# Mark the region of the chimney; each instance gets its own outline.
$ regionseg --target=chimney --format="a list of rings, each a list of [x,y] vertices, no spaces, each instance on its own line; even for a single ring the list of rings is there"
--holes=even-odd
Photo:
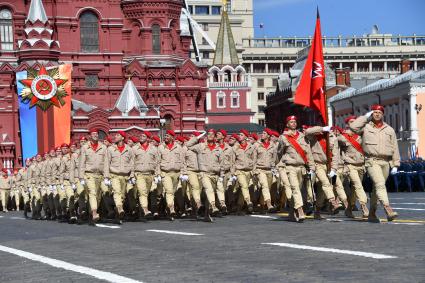
[[[402,59],[401,64],[401,74],[408,72],[410,69],[410,62],[411,64],[410,60],[406,59]]]
[[[348,67],[344,67],[346,68],[338,68],[335,70],[336,80],[336,85],[339,86],[344,86],[349,87],[351,86],[350,79],[350,68]]]

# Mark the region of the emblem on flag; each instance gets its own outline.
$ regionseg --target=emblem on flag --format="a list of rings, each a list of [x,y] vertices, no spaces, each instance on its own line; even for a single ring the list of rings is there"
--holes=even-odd
[[[31,68],[27,69],[27,78],[19,81],[25,86],[20,94],[21,100],[25,103],[30,103],[30,109],[34,106],[39,106],[44,112],[53,105],[59,108],[65,104],[64,97],[68,96],[68,95],[63,85],[68,81],[59,77],[59,68],[53,68],[48,70],[42,65],[39,71]]]

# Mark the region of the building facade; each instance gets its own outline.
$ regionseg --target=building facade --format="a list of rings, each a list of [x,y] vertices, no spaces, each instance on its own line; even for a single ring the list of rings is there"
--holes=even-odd
[[[157,133],[163,126],[184,134],[205,128],[205,100],[207,89],[207,66],[200,63],[194,63],[189,57],[191,36],[188,30],[181,28],[180,17],[183,4],[181,0],[158,0],[62,1],[43,0],[17,1],[6,1],[0,2],[0,31],[1,35],[0,70],[0,130],[2,134],[0,142],[0,156],[4,166],[9,167],[21,163],[20,145],[15,72],[32,67],[38,68],[41,64],[53,66],[65,63],[72,64],[72,96],[73,102],[72,139],[88,133],[88,127],[97,126],[103,135],[113,131],[123,130],[136,135],[143,129],[150,129]],[[132,86],[125,87],[130,78]]]

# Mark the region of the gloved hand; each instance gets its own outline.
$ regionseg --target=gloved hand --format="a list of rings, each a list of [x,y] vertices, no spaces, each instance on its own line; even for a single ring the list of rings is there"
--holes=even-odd
[[[232,175],[230,179],[233,183],[237,181],[237,177],[234,175]]]
[[[196,137],[197,139],[198,140],[199,140],[205,136],[206,134],[205,130],[203,133]]]
[[[370,118],[374,111],[373,110],[368,112],[365,114],[366,119],[367,118]]]
[[[83,187],[86,183],[84,179],[80,179],[80,183]]]
[[[33,192],[32,191],[32,188],[30,186],[28,189],[29,193]]]
[[[77,188],[75,184],[73,183],[72,182],[71,187],[75,192]]]
[[[104,178],[104,184],[107,186],[109,186],[111,183],[110,179],[108,178]]]
[[[131,180],[129,180],[131,184],[134,184],[132,185],[136,184],[136,180],[133,176],[132,178],[129,179]]]
[[[161,176],[157,176],[155,177],[154,178],[154,183],[157,184],[161,182],[162,180]]]
[[[326,127],[322,127],[322,131],[325,132],[330,132],[331,130],[331,126],[324,126]]]
[[[279,175],[278,170],[276,168],[272,168],[271,171],[272,175],[276,177],[280,176]]]
[[[311,170],[308,172],[308,176],[309,175],[311,179],[314,179],[316,174],[315,175],[315,171]]]
[[[60,185],[60,188],[63,192],[64,190],[64,186],[62,185]]]
[[[394,167],[392,168],[390,174],[391,172],[391,175],[397,174],[398,172],[398,168],[396,167]]]
[[[219,180],[217,181],[222,183],[224,180],[224,178],[223,177],[219,177],[218,179]]]
[[[333,169],[329,172],[328,177],[331,178],[332,178],[336,176],[336,173]]]
[[[181,174],[179,178],[180,178],[181,181],[187,181],[189,179],[188,175],[184,174]]]

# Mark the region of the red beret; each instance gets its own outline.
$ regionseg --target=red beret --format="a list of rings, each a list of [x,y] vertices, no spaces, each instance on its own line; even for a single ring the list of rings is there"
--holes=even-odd
[[[376,104],[371,106],[371,110],[378,110],[384,113],[384,107],[380,105]]]
[[[70,147],[74,146],[77,147],[77,143],[76,142],[72,142],[70,145]]]
[[[89,131],[89,133],[95,133],[93,132],[98,133],[99,130],[96,128],[90,128]]]
[[[69,145],[65,143],[64,142],[61,146],[61,148],[69,148]]]
[[[177,139],[178,141],[183,143],[184,141],[185,143],[185,138],[182,136],[178,136]]]
[[[249,132],[245,129],[241,129],[240,132],[241,133],[245,135],[247,138],[249,136]]]
[[[167,130],[166,133],[167,134],[173,137],[175,137],[176,136],[175,132],[171,130]]]
[[[272,135],[276,137],[279,137],[279,133],[276,131],[272,131]]]
[[[310,128],[310,126],[306,125],[302,125],[302,127],[304,130]]]
[[[237,134],[232,134],[231,137],[232,138],[236,139],[234,140],[239,140],[239,138]]]
[[[161,142],[160,137],[155,135],[155,136],[152,137],[153,140],[159,143]]]
[[[106,139],[109,143],[113,143],[112,138],[111,136],[107,136]]]
[[[197,137],[200,135],[201,135],[201,133],[197,131],[194,131],[193,134],[194,135]]]
[[[139,139],[137,137],[133,136],[129,137],[129,139],[135,143],[138,143],[139,141]]]
[[[256,133],[252,133],[251,136],[253,139],[257,141],[259,138],[257,134]]]
[[[144,131],[141,133],[145,135],[149,138],[153,137],[152,136],[152,133],[148,131]]]
[[[123,137],[125,140],[127,138],[127,134],[123,131],[118,131],[117,133]]]
[[[221,129],[217,131],[219,132],[224,136],[226,137],[227,135],[227,131],[223,129]]]
[[[84,136],[83,135],[80,139],[80,141],[87,141],[87,138]]]
[[[55,148],[55,151],[61,151],[61,146],[60,148],[59,146]]]
[[[273,130],[269,129],[270,128],[265,128],[264,131],[265,132],[270,136],[274,135],[273,134]]]
[[[356,116],[352,115],[348,117],[343,121],[347,124],[348,124],[350,120],[353,120],[357,118]]]
[[[216,131],[214,129],[210,129],[209,128],[208,133],[212,133],[216,134]]]
[[[297,118],[297,117],[293,115],[292,116],[288,116],[286,119],[286,122],[289,122],[291,120],[295,120],[296,122]]]
[[[2,171],[3,173],[7,174],[8,172],[6,168],[3,168]]]
[[[189,137],[185,137],[185,141],[189,141],[191,139]]]

